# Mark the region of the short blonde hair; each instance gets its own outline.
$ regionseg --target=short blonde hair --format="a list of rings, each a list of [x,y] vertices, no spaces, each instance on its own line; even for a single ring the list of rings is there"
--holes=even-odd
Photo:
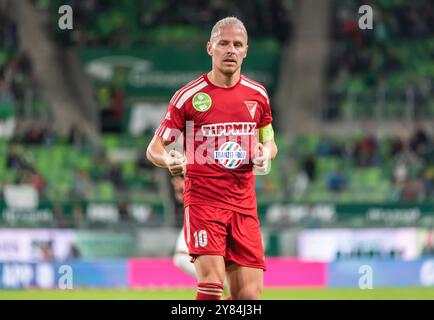
[[[217,35],[220,29],[227,26],[231,26],[238,27],[246,34],[246,38],[248,39],[248,34],[243,22],[236,17],[232,16],[221,19],[217,22],[213,27],[211,31],[210,40],[211,43],[213,40]]]

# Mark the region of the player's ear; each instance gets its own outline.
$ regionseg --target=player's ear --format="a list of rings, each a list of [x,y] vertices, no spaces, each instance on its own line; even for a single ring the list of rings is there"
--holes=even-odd
[[[212,56],[212,44],[209,40],[207,43],[207,51],[208,55]]]
[[[246,51],[244,57],[245,59],[247,57],[248,49],[248,45],[246,45]]]

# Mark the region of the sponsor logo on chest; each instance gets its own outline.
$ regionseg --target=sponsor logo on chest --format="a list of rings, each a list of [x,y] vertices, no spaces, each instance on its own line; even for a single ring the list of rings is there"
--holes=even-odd
[[[228,122],[226,123],[218,123],[205,125],[201,126],[201,130],[204,136],[208,137],[217,136],[225,136],[234,135],[232,136],[241,135],[255,135],[256,123],[252,122]]]
[[[218,151],[214,151],[214,159],[218,160],[220,164],[226,168],[230,169],[234,169],[240,166],[247,156],[247,152],[237,143],[233,141],[228,141],[221,146]]]

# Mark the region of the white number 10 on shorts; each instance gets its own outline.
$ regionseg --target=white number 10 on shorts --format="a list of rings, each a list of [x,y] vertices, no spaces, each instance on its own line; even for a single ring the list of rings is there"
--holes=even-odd
[[[201,230],[198,232],[194,232],[195,246],[195,248],[201,247],[205,247],[207,244],[207,234],[205,230]]]

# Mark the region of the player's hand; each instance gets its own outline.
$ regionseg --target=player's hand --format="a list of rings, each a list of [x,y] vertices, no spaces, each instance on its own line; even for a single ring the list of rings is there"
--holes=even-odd
[[[179,176],[184,174],[185,170],[186,163],[186,159],[184,155],[175,150],[171,150],[168,154],[168,156],[166,159],[166,165],[169,171],[172,175],[173,176]]]
[[[257,143],[254,150],[252,161],[254,166],[253,166],[256,172],[259,173],[267,173],[269,166],[270,154],[269,150],[260,143]]]

